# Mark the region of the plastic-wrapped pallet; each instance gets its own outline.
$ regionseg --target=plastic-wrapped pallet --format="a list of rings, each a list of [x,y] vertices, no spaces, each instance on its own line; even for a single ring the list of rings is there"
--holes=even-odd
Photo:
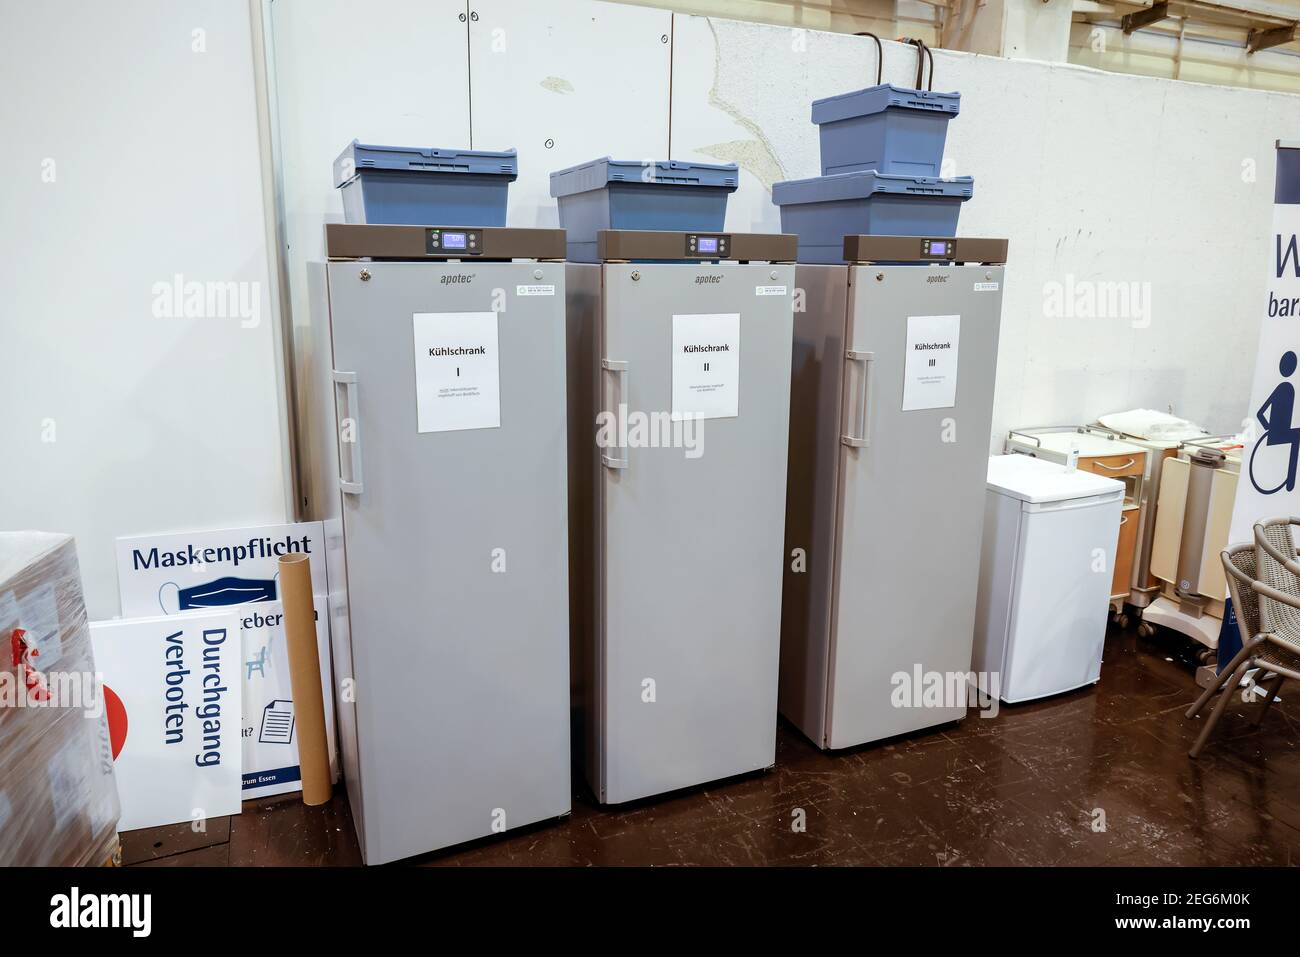
[[[106,862],[116,850],[119,811],[107,718],[94,678],[94,662],[74,542],[71,536],[39,532],[0,532],[0,712],[0,865],[98,865]]]

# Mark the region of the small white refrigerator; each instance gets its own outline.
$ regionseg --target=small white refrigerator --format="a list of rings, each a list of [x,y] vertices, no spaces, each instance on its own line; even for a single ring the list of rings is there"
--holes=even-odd
[[[972,667],[982,690],[1009,703],[1029,701],[1086,686],[1099,680],[1107,618],[1108,600],[1122,513],[1124,486],[1121,482],[1019,453],[990,457]]]

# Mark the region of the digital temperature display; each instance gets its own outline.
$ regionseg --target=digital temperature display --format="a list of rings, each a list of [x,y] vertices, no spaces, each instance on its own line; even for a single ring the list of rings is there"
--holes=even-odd
[[[450,249],[463,250],[467,248],[467,234],[463,232],[448,232],[444,231],[441,235],[441,244],[444,249]]]
[[[698,252],[702,254],[707,253],[712,253],[716,254],[718,251],[718,239],[715,237],[699,237],[697,244]]]
[[[935,256],[941,256],[945,254],[946,250],[946,241],[935,241],[931,240],[929,244],[929,254]]]

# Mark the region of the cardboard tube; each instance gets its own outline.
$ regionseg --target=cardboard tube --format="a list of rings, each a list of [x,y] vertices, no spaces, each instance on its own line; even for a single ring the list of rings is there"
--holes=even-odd
[[[293,553],[279,558],[279,588],[283,609],[297,736],[303,802],[310,807],[327,803],[332,795],[322,686],[309,560],[306,554]]]

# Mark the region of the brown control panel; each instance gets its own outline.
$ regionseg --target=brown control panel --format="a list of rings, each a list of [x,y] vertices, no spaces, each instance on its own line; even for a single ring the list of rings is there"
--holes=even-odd
[[[563,260],[566,254],[565,231],[561,229],[520,229],[505,227],[482,227],[363,224],[326,224],[326,254],[329,259],[418,260],[484,260],[507,261],[515,259]]]
[[[709,233],[638,230],[602,230],[597,233],[597,258],[601,261],[665,261],[684,260],[758,262],[794,262],[797,254],[797,237],[792,234]]]
[[[843,238],[843,258],[850,263],[867,263],[871,262],[900,263],[950,262],[957,263],[1006,264],[1008,241],[1004,239],[908,236],[848,235]]]

